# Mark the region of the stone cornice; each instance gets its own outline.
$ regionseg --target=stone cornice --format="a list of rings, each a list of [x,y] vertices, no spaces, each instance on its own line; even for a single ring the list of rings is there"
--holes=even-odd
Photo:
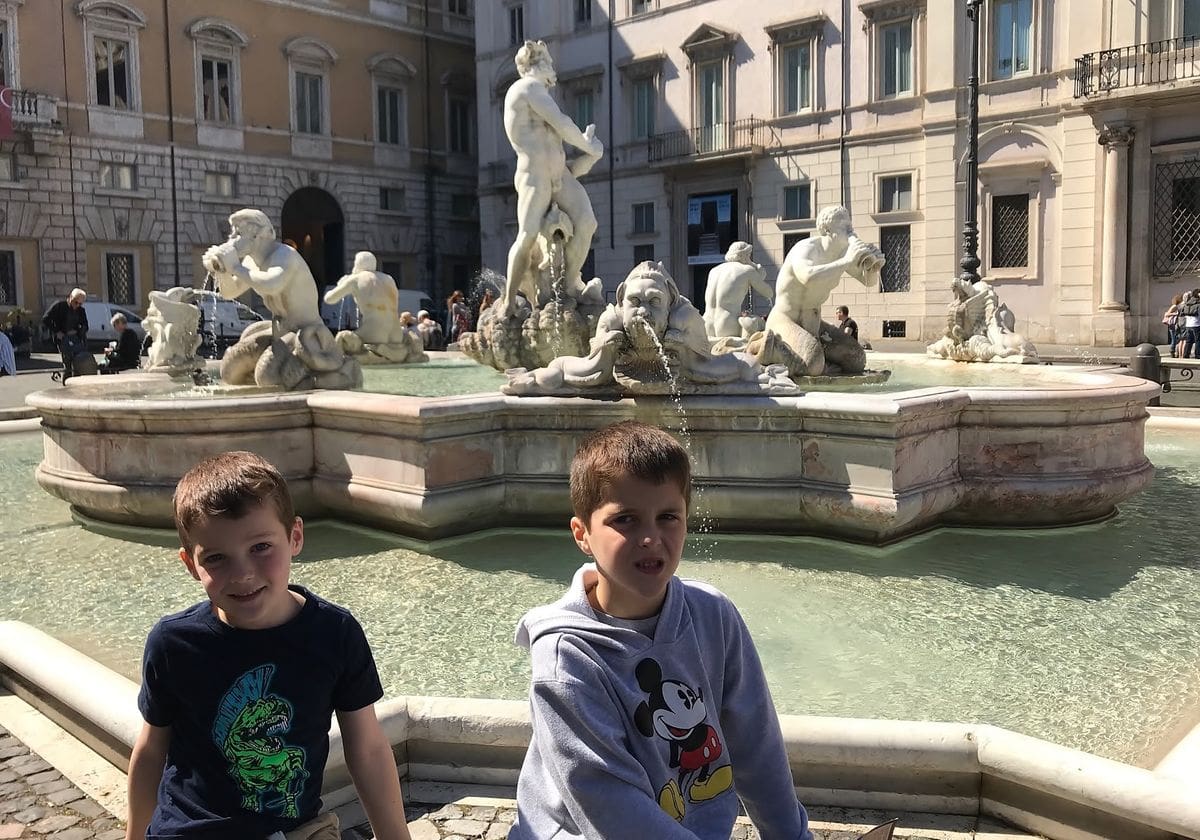
[[[648,78],[660,74],[667,59],[666,52],[659,52],[654,54],[630,58],[617,62],[616,66],[619,72],[630,79]]]
[[[732,52],[734,46],[741,36],[736,32],[727,30],[710,23],[705,23],[700,26],[681,44],[681,48],[692,63],[728,57]]]
[[[907,17],[914,17],[924,13],[926,6],[925,0],[864,0],[857,6],[869,23]]]
[[[764,29],[772,43],[772,47],[782,44],[813,38],[822,41],[825,28],[830,20],[823,12],[801,18],[766,25]]]

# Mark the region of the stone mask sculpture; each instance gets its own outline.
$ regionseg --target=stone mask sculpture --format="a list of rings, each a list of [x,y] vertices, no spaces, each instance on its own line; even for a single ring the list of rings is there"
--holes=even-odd
[[[352,272],[342,277],[324,296],[325,303],[333,304],[347,297],[353,298],[361,315],[361,323],[355,331],[343,330],[336,335],[336,342],[343,352],[364,364],[428,362],[419,333],[402,322],[398,310],[398,297],[396,284],[391,276],[376,270],[377,264],[375,256],[366,250],[356,253]]]
[[[221,380],[228,384],[249,384],[293,390],[313,388],[345,389],[361,385],[362,371],[358,362],[346,356],[320,318],[316,283],[303,257],[290,246],[276,240],[274,228],[262,210],[242,209],[229,216],[231,235],[225,243],[208,248],[202,259],[204,267],[215,277],[219,291],[224,297],[235,298],[250,290],[258,292],[273,315],[272,320],[255,323],[245,328],[238,342],[227,351],[221,362]]]
[[[587,192],[579,181],[603,156],[604,146],[595,136],[594,124],[580,130],[561,110],[549,92],[558,82],[549,51],[543,41],[526,41],[516,54],[515,63],[521,77],[510,86],[504,102],[504,130],[516,154],[514,185],[517,193],[518,231],[508,255],[507,273],[499,300],[480,316],[476,331],[459,338],[460,349],[475,360],[501,370],[517,366],[535,368],[546,364],[557,355],[583,354],[604,305],[602,283],[597,277],[585,283],[581,274],[597,224]],[[563,147],[564,142],[581,153],[568,162]]]
[[[1015,332],[1015,316],[1005,304],[1001,303],[992,285],[984,280],[973,282],[957,277],[950,285],[955,298],[948,306],[946,331],[942,338],[927,347],[927,356],[963,362],[1032,363],[1038,360],[1037,348],[1023,336]]]
[[[200,311],[194,303],[195,294],[193,289],[186,287],[174,287],[165,291],[153,290],[149,293],[150,303],[142,325],[152,340],[148,353],[147,371],[174,373],[188,372],[203,366],[197,357],[197,350],[201,342],[199,331]]]
[[[584,357],[558,357],[545,367],[531,371],[521,368],[508,371],[509,381],[502,389],[505,393],[519,395],[542,395],[546,394],[607,396],[615,394],[795,394],[799,391],[780,366],[765,369],[750,356],[740,353],[712,355],[701,315],[686,297],[680,294],[676,284],[661,262],[643,262],[635,268],[617,290],[617,301],[600,316],[589,354]]]

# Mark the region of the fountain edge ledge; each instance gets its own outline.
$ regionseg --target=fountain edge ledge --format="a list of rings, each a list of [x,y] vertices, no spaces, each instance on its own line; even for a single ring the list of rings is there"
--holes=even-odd
[[[1175,758],[1169,772],[1134,767],[985,724],[894,721],[785,715],[780,718],[798,795],[807,804],[937,813],[989,815],[1058,840],[1200,838],[1200,803],[1192,783],[1200,769],[1193,754],[1187,763]],[[376,708],[403,777],[414,780],[513,786],[530,735],[527,704],[518,701],[400,696],[380,702]],[[138,685],[34,627],[14,620],[0,622],[0,684],[47,715],[119,768],[126,769],[130,750],[142,723],[135,703]],[[332,730],[324,791],[342,791],[349,782],[336,721]],[[1197,740],[1198,727],[1180,745]]]

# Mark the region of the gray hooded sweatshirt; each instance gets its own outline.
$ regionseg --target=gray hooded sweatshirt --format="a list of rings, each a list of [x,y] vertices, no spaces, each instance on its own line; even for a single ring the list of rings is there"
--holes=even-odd
[[[672,577],[652,638],[635,629],[603,622],[589,604],[586,589],[594,586],[597,573],[592,563],[578,570],[569,591],[558,602],[529,611],[518,625],[516,643],[530,650],[533,673],[531,691],[532,740],[518,780],[518,815],[508,840],[697,840],[729,840],[740,798],[763,840],[811,840],[805,811],[797,800],[777,717],[750,634],[736,608],[722,593],[702,583]]]

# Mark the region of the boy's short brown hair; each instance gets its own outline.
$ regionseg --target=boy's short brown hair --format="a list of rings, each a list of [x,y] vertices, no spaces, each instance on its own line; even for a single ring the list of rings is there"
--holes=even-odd
[[[691,499],[691,464],[687,453],[677,440],[663,430],[638,421],[628,420],[593,431],[582,440],[572,461],[570,475],[570,494],[574,514],[586,523],[593,512],[605,503],[607,491],[614,481],[627,476],[654,483],[676,482],[689,506]]]
[[[267,502],[272,506],[285,528],[290,528],[295,520],[294,505],[285,480],[274,466],[258,455],[245,451],[231,451],[207,458],[193,466],[179,481],[173,497],[174,519],[182,547],[191,553],[195,545],[188,532],[200,522],[215,517],[241,518],[253,506]]]

